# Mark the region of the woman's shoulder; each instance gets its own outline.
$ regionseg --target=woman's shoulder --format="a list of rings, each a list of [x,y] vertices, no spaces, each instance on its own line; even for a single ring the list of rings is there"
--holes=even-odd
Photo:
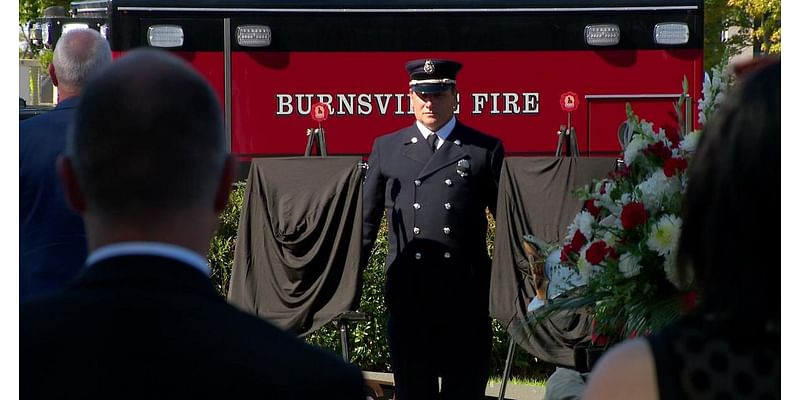
[[[611,348],[599,361],[590,375],[587,387],[584,393],[583,400],[622,399],[658,400],[658,392],[656,372],[652,351],[649,344],[643,337],[623,342]]]

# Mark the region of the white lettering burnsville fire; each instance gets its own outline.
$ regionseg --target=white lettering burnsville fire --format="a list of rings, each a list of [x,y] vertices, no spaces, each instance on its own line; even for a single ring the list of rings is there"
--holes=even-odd
[[[313,104],[319,102],[327,104],[331,110],[331,114],[340,116],[401,115],[413,115],[412,99],[408,93],[395,93],[391,94],[383,93],[357,93],[335,94],[320,93],[322,94],[276,94],[276,116],[309,115]],[[464,109],[475,115],[483,114],[496,115],[539,114],[539,92],[516,93],[512,92],[488,92],[486,93],[473,93],[464,97],[472,101],[472,105],[464,105]],[[459,114],[462,108],[460,92],[458,98],[458,105],[455,113]]]

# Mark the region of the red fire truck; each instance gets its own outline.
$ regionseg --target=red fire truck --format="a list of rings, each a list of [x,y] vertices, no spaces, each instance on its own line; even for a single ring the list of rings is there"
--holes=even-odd
[[[410,124],[413,120],[404,62],[419,58],[449,58],[465,65],[458,76],[459,120],[502,139],[508,155],[553,155],[558,144],[558,129],[570,122],[581,155],[617,156],[621,150],[617,133],[626,116],[625,104],[629,102],[640,116],[668,130],[679,129],[674,103],[680,94],[684,76],[688,81],[690,99],[697,100],[702,88],[703,1],[699,0],[405,0],[91,0],[72,3],[72,17],[52,21],[51,37],[82,23],[99,30],[108,38],[115,56],[142,45],[165,48],[186,59],[212,83],[225,110],[226,127],[232,152],[243,158],[302,154],[307,144],[307,129],[324,127],[329,154],[368,154],[374,137]],[[320,102],[328,104],[330,116],[321,124],[311,119],[313,105]],[[696,121],[695,111],[690,109],[687,121]]]

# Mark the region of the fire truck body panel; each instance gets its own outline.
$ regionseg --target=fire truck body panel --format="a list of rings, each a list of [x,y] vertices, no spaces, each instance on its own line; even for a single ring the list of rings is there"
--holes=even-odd
[[[148,45],[148,30],[154,26],[180,26],[184,43],[170,49],[188,61],[210,80],[224,107],[232,151],[243,158],[302,154],[306,145],[306,130],[321,126],[310,118],[313,103],[329,103],[330,117],[320,125],[325,129],[329,154],[368,154],[374,137],[403,127],[413,122],[404,62],[417,58],[450,58],[465,65],[458,76],[459,120],[502,139],[509,155],[554,154],[560,126],[569,123],[575,128],[581,154],[617,156],[621,150],[616,134],[625,117],[625,102],[630,102],[637,114],[665,129],[678,130],[678,118],[672,105],[681,93],[681,82],[687,78],[690,98],[698,99],[702,82],[702,2],[698,0],[626,1],[605,2],[582,0],[559,1],[523,0],[501,2],[457,0],[441,1],[433,5],[426,1],[268,1],[264,0],[198,1],[113,0],[72,3],[78,17],[106,20],[112,50],[118,55],[133,48]],[[654,27],[666,23],[684,23],[689,34],[686,43],[670,45],[654,42]],[[620,42],[610,46],[587,45],[587,25],[617,25]],[[270,44],[262,48],[239,44],[238,28],[255,25],[269,28]],[[568,116],[559,104],[561,95],[569,90],[577,95],[578,107]],[[688,119],[696,120],[694,109]]]

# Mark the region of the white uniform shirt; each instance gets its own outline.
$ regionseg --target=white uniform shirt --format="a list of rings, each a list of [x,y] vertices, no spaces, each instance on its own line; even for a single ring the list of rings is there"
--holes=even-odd
[[[452,132],[455,126],[456,122],[456,118],[452,117],[439,131],[435,132],[432,131],[423,125],[420,121],[416,121],[416,125],[419,130],[425,139],[427,140],[428,136],[435,133],[439,137],[436,142],[436,148],[439,149],[447,138]]]

